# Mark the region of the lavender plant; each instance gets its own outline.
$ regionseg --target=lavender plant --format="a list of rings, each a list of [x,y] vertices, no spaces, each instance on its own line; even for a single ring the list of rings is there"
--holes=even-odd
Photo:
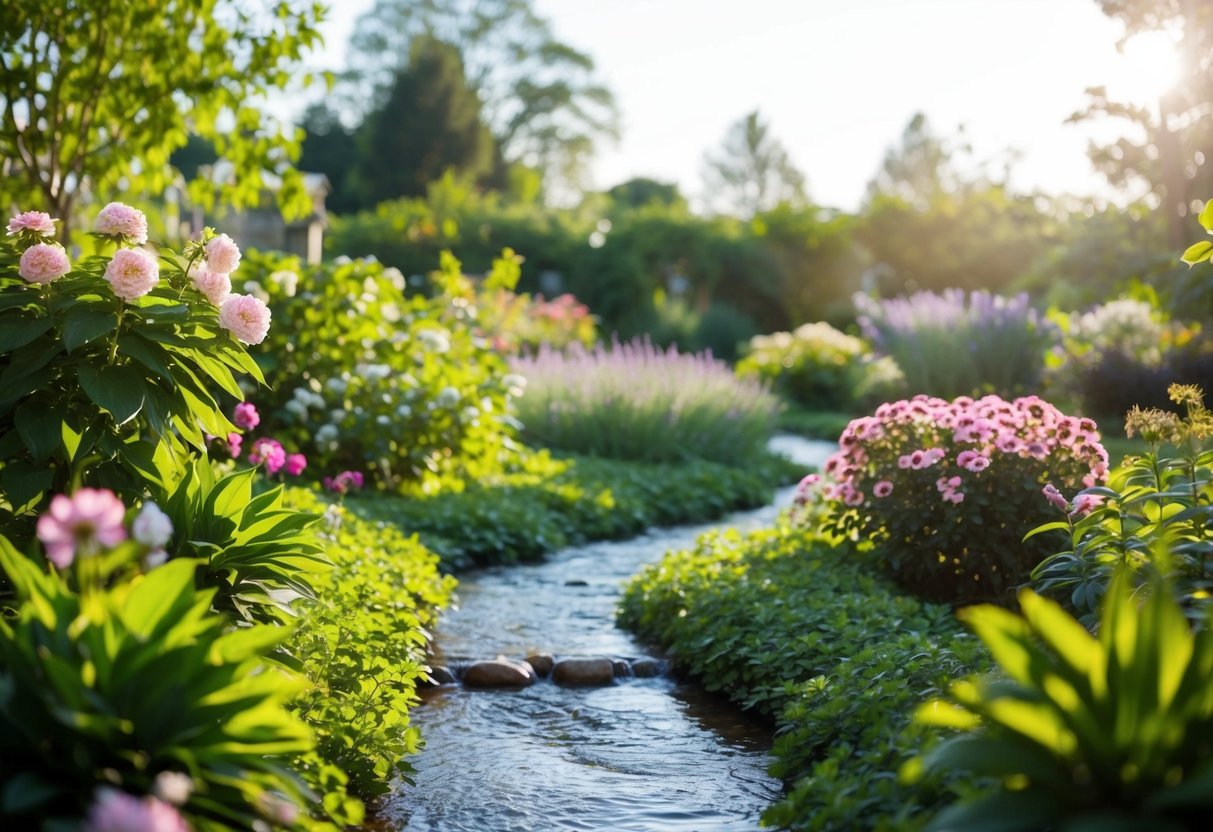
[[[894,358],[904,375],[908,392],[948,398],[989,393],[1007,396],[1033,392],[1039,386],[1046,351],[1057,340],[1057,330],[1031,307],[1026,293],[1008,298],[982,290],[967,294],[957,288],[938,293],[921,291],[910,296],[882,300],[859,294],[853,298],[862,331],[879,352]]]
[[[589,350],[575,346],[562,353],[543,348],[534,358],[517,358],[512,366],[527,381],[525,394],[517,402],[526,440],[554,449],[605,457],[661,462],[698,458],[730,464],[742,463],[761,452],[774,427],[779,402],[760,381],[737,379],[726,365],[708,353],[686,354],[657,348],[647,341],[617,342]]]

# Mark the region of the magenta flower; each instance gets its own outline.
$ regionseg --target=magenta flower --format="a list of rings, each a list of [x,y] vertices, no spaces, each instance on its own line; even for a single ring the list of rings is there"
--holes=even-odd
[[[247,402],[241,402],[235,406],[233,414],[233,423],[238,427],[245,430],[250,430],[256,428],[260,422],[259,414],[254,404]]]
[[[68,273],[71,269],[70,262],[62,246],[52,243],[37,243],[24,251],[19,259],[18,274],[28,282],[38,284],[47,284]]]
[[[111,202],[99,211],[93,228],[99,234],[124,237],[130,244],[141,246],[147,242],[147,219],[143,212],[119,202]]]
[[[268,474],[274,475],[286,465],[286,454],[284,448],[277,440],[263,437],[254,441],[248,455],[249,462],[255,465],[264,463]]]
[[[220,325],[236,338],[246,344],[260,344],[266,336],[270,325],[271,313],[265,303],[252,295],[232,294],[221,304],[218,318]]]
[[[293,476],[298,476],[304,471],[307,466],[307,461],[305,456],[300,453],[295,453],[287,456],[285,462],[285,469],[288,475]]]
[[[121,791],[106,788],[99,790],[83,827],[85,832],[189,832],[188,826],[175,807],[154,797],[139,798]]]
[[[228,434],[226,439],[230,456],[234,459],[238,459],[241,453],[243,438],[241,434],[232,432]]]
[[[113,547],[127,538],[123,524],[126,508],[112,491],[87,488],[80,488],[70,497],[62,494],[56,495],[51,501],[48,512],[39,518],[36,529],[37,535],[45,547],[47,558],[58,568],[68,568],[77,554],[84,556],[96,554],[98,546]]]
[[[364,478],[362,473],[358,471],[344,471],[333,477],[328,477],[323,480],[323,485],[328,490],[343,495],[354,488],[361,489],[364,484]]]
[[[873,488],[873,494],[880,499],[888,496],[892,493],[894,487],[892,482],[887,480],[882,480],[877,482],[876,482]]]
[[[152,291],[159,281],[159,267],[155,258],[144,249],[119,249],[114,255],[104,273],[104,277],[110,284],[115,295],[127,301],[131,301]]]
[[[10,219],[7,226],[8,235],[16,235],[24,232],[41,236],[52,236],[56,233],[54,224],[57,220],[50,217],[48,213],[37,211],[28,211],[19,213]]]

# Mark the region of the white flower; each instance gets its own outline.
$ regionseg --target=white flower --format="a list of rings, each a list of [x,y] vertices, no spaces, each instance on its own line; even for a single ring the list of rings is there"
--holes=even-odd
[[[470,406],[463,409],[462,414],[463,420],[469,422],[474,421],[480,417],[480,409]]]
[[[418,338],[422,344],[428,351],[440,354],[445,353],[451,348],[449,332],[443,329],[423,329],[418,334]]]
[[[136,541],[150,548],[155,549],[164,547],[170,540],[173,532],[173,526],[170,518],[154,503],[148,502],[143,505],[141,510],[132,523],[131,529],[132,535]]]
[[[272,273],[267,277],[270,281],[283,287],[284,294],[288,297],[294,297],[296,293],[299,279],[299,275],[293,271],[289,270],[280,270]]]
[[[327,380],[325,384],[325,387],[336,394],[341,395],[345,393],[347,385],[345,381],[340,378],[334,377]]]
[[[435,399],[435,404],[441,408],[452,408],[460,401],[461,395],[458,389],[451,386],[447,386],[441,390]]]
[[[330,411],[329,418],[330,422],[335,423],[340,423],[347,415],[346,411],[341,409],[335,409]]]
[[[323,443],[335,440],[338,435],[338,430],[336,426],[332,424],[324,424],[316,431],[315,438],[318,443]]]
[[[308,411],[306,405],[297,399],[293,399],[284,405],[284,409],[297,417],[301,420],[306,420]]]
[[[507,374],[502,380],[508,394],[514,397],[519,397],[523,395],[527,384],[527,380],[524,376],[517,374]]]
[[[388,425],[390,421],[389,417],[382,414],[376,417],[376,421],[379,425],[384,426]]]
[[[412,414],[412,408],[406,404],[400,404],[396,410],[396,415],[402,419],[406,419]]]
[[[248,280],[243,285],[244,292],[257,298],[268,304],[271,298],[268,293],[256,280]]]

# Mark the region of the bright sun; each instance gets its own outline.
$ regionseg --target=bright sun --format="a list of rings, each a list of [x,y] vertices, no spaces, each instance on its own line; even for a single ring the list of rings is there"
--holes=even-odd
[[[1178,50],[1172,37],[1163,32],[1147,32],[1135,36],[1124,44],[1123,53],[1113,56],[1106,71],[1106,83],[1110,96],[1116,100],[1125,100],[1139,104],[1152,104],[1178,81],[1180,67]]]

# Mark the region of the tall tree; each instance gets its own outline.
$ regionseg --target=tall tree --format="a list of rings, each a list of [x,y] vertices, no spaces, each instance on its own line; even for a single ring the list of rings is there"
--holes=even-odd
[[[270,10],[251,14],[239,0],[161,0],[155,3],[114,3],[107,0],[77,0],[71,3],[49,3],[44,0],[6,0],[0,6],[0,204],[48,210],[64,221],[63,237],[70,237],[73,211],[81,194],[163,189],[171,179],[170,153],[186,144],[190,131],[208,140],[235,168],[235,177],[224,183],[195,182],[190,195],[209,206],[219,197],[238,208],[258,201],[263,170],[283,175],[280,202],[301,213],[310,208],[301,179],[290,165],[297,137],[280,132],[251,103],[272,89],[284,89],[291,79],[287,71],[320,37],[317,27],[324,9],[315,4],[296,9],[290,2],[279,2]]]
[[[336,213],[345,213],[362,207],[354,188],[354,172],[358,159],[356,131],[346,126],[335,109],[326,102],[315,102],[305,110],[301,123],[304,133],[298,165],[301,170],[322,173],[329,179],[331,191],[326,199],[326,208]]]
[[[654,204],[670,207],[686,205],[686,201],[676,183],[665,183],[646,177],[634,177],[611,188],[607,191],[615,205],[631,208],[639,208]]]
[[[784,203],[794,205],[803,204],[806,200],[804,175],[796,168],[782,144],[771,133],[769,127],[756,111],[745,116],[729,128],[719,152],[705,154],[704,176],[709,202],[720,208],[748,218]]]
[[[920,112],[914,115],[903,130],[900,145],[889,148],[880,169],[867,186],[867,196],[869,201],[879,196],[894,196],[914,207],[924,210],[940,193],[960,191],[966,184],[955,164],[956,155],[969,152],[969,146],[960,138],[949,140],[934,133],[925,114]]]
[[[505,163],[521,163],[544,172],[552,183],[578,183],[598,142],[618,135],[618,115],[612,92],[596,79],[592,57],[556,39],[547,21],[535,12],[532,0],[376,0],[375,6],[358,21],[351,39],[349,80],[363,91],[352,99],[381,103],[387,96],[414,40],[425,35],[455,46],[463,59],[469,85],[482,101],[484,120],[500,144]]]
[[[460,55],[454,47],[427,36],[413,40],[408,66],[397,73],[395,83],[380,108],[369,116],[358,138],[360,146],[356,176],[358,192],[366,205],[400,197],[425,195],[427,185],[439,179],[448,169],[473,180],[492,171],[494,162],[494,138],[481,120],[481,102],[467,84]]]
[[[1135,128],[1129,134],[1108,144],[1092,142],[1088,151],[1095,166],[1115,187],[1138,185],[1158,197],[1168,224],[1168,246],[1182,249],[1193,226],[1198,201],[1213,197],[1213,168],[1208,157],[1213,154],[1213,4],[1206,0],[1096,0],[1104,13],[1122,23],[1125,29],[1118,47],[1144,32],[1162,31],[1175,35],[1179,60],[1178,81],[1168,90],[1162,91],[1156,106],[1112,100],[1105,86],[1089,87],[1087,107],[1071,116],[1070,122],[1107,118],[1123,119]]]

